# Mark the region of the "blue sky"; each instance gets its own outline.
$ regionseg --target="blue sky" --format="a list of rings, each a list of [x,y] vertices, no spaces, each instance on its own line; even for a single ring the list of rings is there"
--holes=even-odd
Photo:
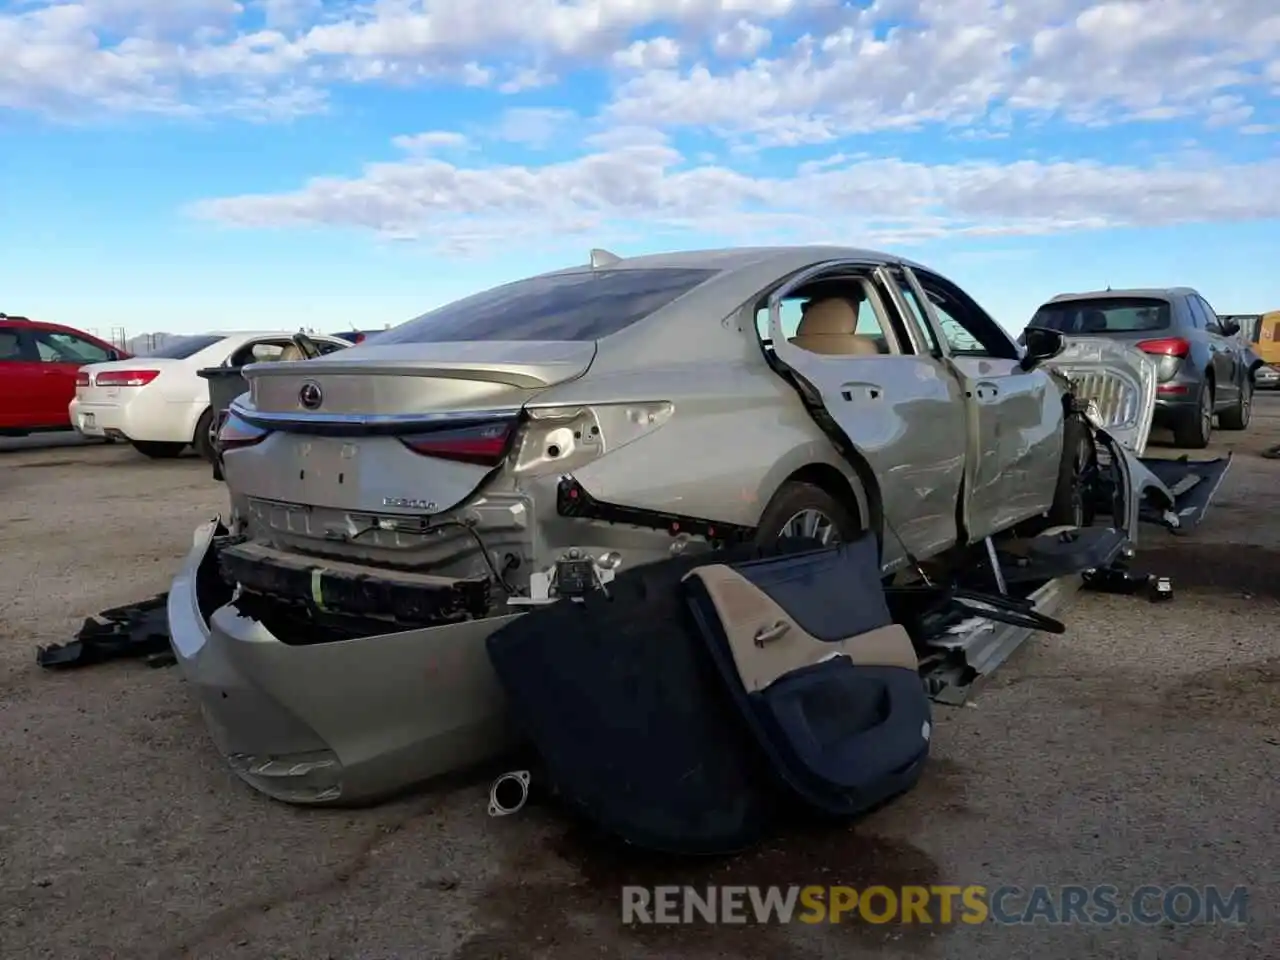
[[[1006,326],[1018,330],[1041,301],[1062,290],[1183,283],[1199,288],[1221,313],[1280,309],[1280,9],[1266,0],[1039,1],[1014,8],[984,0],[572,0],[371,0],[183,0],[0,1],[0,310],[106,331],[381,327],[503,280],[583,261],[593,245],[628,254],[701,246],[832,241],[897,251],[930,264],[964,285]]]

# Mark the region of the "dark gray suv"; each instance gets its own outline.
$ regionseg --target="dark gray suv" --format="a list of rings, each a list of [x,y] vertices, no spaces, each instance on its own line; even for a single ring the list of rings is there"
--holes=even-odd
[[[1179,447],[1204,448],[1209,444],[1215,414],[1222,430],[1244,430],[1249,423],[1253,388],[1249,362],[1242,343],[1233,336],[1241,329],[1234,320],[1219,318],[1206,300],[1192,288],[1131,289],[1057,295],[1038,309],[1030,325],[1056,330],[1069,336],[1101,336],[1130,342],[1157,362],[1158,379],[1154,425],[1171,428]]]

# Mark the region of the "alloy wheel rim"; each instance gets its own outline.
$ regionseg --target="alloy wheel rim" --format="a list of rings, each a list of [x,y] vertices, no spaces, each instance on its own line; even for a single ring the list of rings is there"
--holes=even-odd
[[[809,508],[797,512],[783,524],[779,534],[779,539],[788,538],[807,538],[814,539],[825,546],[840,543],[839,532],[834,521],[821,510]]]

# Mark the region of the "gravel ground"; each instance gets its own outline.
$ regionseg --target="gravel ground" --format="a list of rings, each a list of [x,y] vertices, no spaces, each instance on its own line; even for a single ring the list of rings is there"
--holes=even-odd
[[[35,644],[66,641],[87,614],[164,590],[196,524],[222,507],[225,493],[199,461],[147,462],[125,446],[0,442],[0,793],[0,955],[27,958],[343,958],[566,958],[755,957],[779,960],[873,952],[882,957],[1115,958],[1131,960],[1274,957],[1280,930],[1274,899],[1280,871],[1276,787],[1280,771],[1280,526],[1267,506],[1280,465],[1256,454],[1280,439],[1280,398],[1265,397],[1246,436],[1220,434],[1238,457],[1204,530],[1186,539],[1151,533],[1141,557],[1152,569],[1173,576],[1177,599],[1160,607],[1135,598],[1081,595],[1069,611],[1070,633],[1029,642],[982,690],[971,709],[939,709],[934,760],[917,790],[852,827],[791,832],[758,852],[729,862],[671,866],[624,858],[592,842],[542,807],[501,822],[486,818],[484,782],[455,783],[367,811],[299,811],[264,800],[234,779],[214,753],[175,673],[126,662],[53,675],[33,665]],[[1248,925],[1055,927],[620,927],[618,887],[625,883],[1077,884],[1248,885],[1251,890]]]

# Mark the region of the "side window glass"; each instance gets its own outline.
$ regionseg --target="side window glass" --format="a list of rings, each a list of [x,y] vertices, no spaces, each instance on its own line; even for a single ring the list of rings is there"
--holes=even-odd
[[[35,337],[37,352],[42,362],[83,364],[109,361],[110,356],[107,350],[91,342],[73,335],[59,332],[41,331]]]
[[[982,356],[990,356],[990,353],[984,346],[969,330],[960,318],[963,314],[962,308],[940,295],[934,294],[930,297],[943,334],[953,355]]]
[[[22,355],[20,334],[17,329],[0,327],[0,362],[20,362],[24,359]]]
[[[1017,360],[1021,352],[1006,331],[960,288],[944,278],[917,269],[911,271],[929,299],[938,322],[938,326],[953,355]]]
[[[937,356],[941,354],[940,346],[932,328],[926,318],[926,313],[913,288],[903,275],[895,273],[894,279],[898,286],[903,299],[909,307],[910,314],[909,320],[913,321],[919,334],[931,353]]]
[[[1210,305],[1201,297],[1196,297],[1195,299],[1198,303],[1205,317],[1207,325],[1216,325],[1220,322],[1218,317]]]
[[[345,348],[342,344],[335,343],[328,341],[316,341],[320,354],[323,356]]]
[[[1198,300],[1196,297],[1188,297],[1186,302],[1193,326],[1198,329],[1207,329],[1208,321]]]

